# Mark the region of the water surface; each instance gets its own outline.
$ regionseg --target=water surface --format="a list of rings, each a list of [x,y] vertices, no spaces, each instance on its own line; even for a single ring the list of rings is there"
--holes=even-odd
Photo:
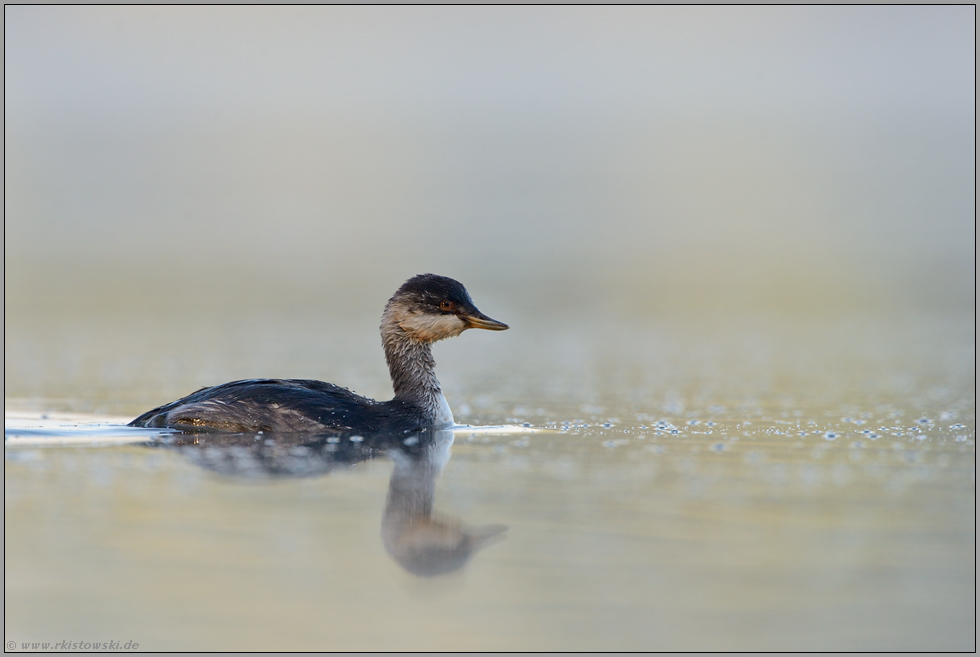
[[[975,649],[975,23],[974,6],[706,7],[26,7],[5,7],[4,389],[5,412],[5,641],[133,641],[150,650],[969,650]],[[136,415],[205,386],[252,377],[315,378],[384,400],[392,394],[377,332],[382,304],[403,280],[427,271],[463,281],[479,308],[513,328],[499,334],[471,331],[434,349],[440,380],[460,424],[520,427],[509,432],[455,431],[452,439],[406,445],[263,436],[177,444],[182,438],[122,426]]]
[[[215,455],[118,442],[167,439],[166,431],[135,435],[113,418],[57,415],[81,407],[134,414],[194,387],[180,371],[160,377],[142,406],[124,391],[69,398],[8,397],[5,544],[8,639],[54,641],[77,636],[132,640],[152,649],[502,650],[972,650],[975,636],[975,419],[972,318],[943,317],[729,322],[721,329],[709,322],[580,323],[551,331],[534,324],[496,336],[470,333],[436,348],[439,370],[459,422],[513,425],[511,433],[459,429],[431,464],[383,449],[330,468],[288,440],[273,448],[297,470],[272,476],[242,447]],[[442,575],[412,565],[397,552],[459,540],[468,530],[478,543]],[[361,391],[385,396],[379,349],[365,340],[362,366],[349,365]],[[266,373],[290,371],[292,360],[275,349],[250,355]],[[136,367],[117,376],[139,388],[167,369]],[[220,347],[231,352],[252,342],[247,331]],[[111,348],[92,338],[77,356]],[[287,336],[308,346],[295,326]],[[344,383],[341,369],[322,376]],[[67,435],[86,445],[62,444]]]

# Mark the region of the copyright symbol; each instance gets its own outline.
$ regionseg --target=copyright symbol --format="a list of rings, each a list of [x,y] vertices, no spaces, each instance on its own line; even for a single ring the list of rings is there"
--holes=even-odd
[[[11,651],[15,649],[16,647],[16,642],[14,641],[10,641],[6,642],[6,649]]]

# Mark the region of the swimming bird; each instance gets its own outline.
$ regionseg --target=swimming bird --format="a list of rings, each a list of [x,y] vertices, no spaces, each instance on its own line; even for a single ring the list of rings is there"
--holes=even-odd
[[[167,427],[185,431],[262,432],[379,433],[411,432],[427,428],[439,429],[454,425],[452,413],[435,374],[431,346],[434,342],[461,334],[465,329],[507,330],[509,326],[485,315],[477,309],[463,285],[452,278],[430,274],[421,274],[407,280],[388,301],[384,309],[380,328],[382,343],[394,390],[394,399],[379,402],[356,394],[345,388],[315,380],[287,379],[247,379],[201,389],[183,398],[143,413],[129,424],[136,427]]]

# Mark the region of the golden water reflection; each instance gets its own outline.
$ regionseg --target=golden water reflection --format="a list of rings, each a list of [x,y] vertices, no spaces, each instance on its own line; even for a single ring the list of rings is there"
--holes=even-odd
[[[237,450],[155,449],[133,446],[5,449],[5,534],[7,629],[13,639],[85,632],[126,633],[152,649],[518,650],[971,650],[975,624],[975,354],[973,314],[788,320],[763,317],[692,322],[664,318],[594,322],[583,316],[559,326],[518,316],[513,329],[484,344],[478,334],[436,347],[440,379],[459,422],[528,425],[547,430],[529,434],[456,433],[448,466],[444,442],[424,456],[402,446],[384,458],[319,460],[283,442],[265,457],[240,461],[262,477],[229,476]],[[12,392],[8,407],[136,413],[199,386],[251,375],[307,376],[345,384],[373,398],[390,394],[372,319],[348,326],[290,316],[188,322],[92,315],[66,323],[11,324],[7,369]],[[496,539],[494,521],[507,523],[506,537],[446,577],[412,575],[455,566]],[[278,468],[312,476],[267,476]]]
[[[321,476],[340,468],[348,468],[360,462],[386,455],[394,461],[381,526],[381,537],[388,554],[409,573],[425,577],[447,574],[462,568],[477,551],[503,538],[504,524],[470,528],[454,518],[433,516],[436,481],[449,459],[454,436],[452,430],[420,431],[406,435],[215,434],[176,434],[154,441],[151,445],[176,450],[204,469],[246,482],[258,479]]]

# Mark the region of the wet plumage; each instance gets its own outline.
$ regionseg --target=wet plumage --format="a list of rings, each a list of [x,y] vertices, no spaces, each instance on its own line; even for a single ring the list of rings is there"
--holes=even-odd
[[[131,422],[130,426],[175,428],[188,431],[390,433],[453,425],[453,418],[435,374],[431,348],[433,342],[458,335],[468,328],[503,330],[508,326],[481,314],[460,282],[447,277],[424,273],[407,280],[389,300],[382,315],[381,336],[395,394],[394,400],[380,402],[363,397],[336,385],[313,380],[285,379],[248,379],[202,389],[181,399],[148,411]]]

